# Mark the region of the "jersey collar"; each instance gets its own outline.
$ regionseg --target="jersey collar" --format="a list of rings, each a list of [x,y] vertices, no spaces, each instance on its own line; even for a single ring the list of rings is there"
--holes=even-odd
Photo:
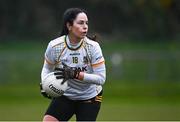
[[[78,50],[83,44],[83,40],[85,39],[83,39],[78,43],[74,45],[70,43],[70,41],[68,36],[69,35],[65,36],[65,43],[68,49],[73,50]]]

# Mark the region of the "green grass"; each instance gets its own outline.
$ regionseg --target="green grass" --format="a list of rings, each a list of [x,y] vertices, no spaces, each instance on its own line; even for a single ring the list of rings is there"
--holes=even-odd
[[[135,120],[180,120],[180,95],[178,91],[179,86],[175,87],[173,85],[174,91],[171,91],[173,86],[167,87],[167,85],[163,87],[160,85],[152,88],[147,86],[133,86],[131,85],[118,83],[118,84],[111,85],[107,83],[104,87],[104,92],[102,106],[97,120],[130,120],[128,121]],[[14,84],[9,85],[0,85],[0,97],[1,95],[0,102],[0,121],[9,121],[13,120],[18,121],[37,121],[42,120],[43,115],[47,108],[50,100],[46,99],[41,96],[39,92],[39,88],[37,84]],[[172,92],[168,94],[164,93],[162,96],[158,96],[158,92],[164,89],[166,86],[168,90]],[[74,116],[71,120],[75,120]]]
[[[179,113],[180,115],[180,106],[174,105],[164,105],[158,104],[154,105],[144,104],[123,104],[121,103],[117,104],[105,103],[105,101],[102,105],[98,118],[98,120],[106,121],[125,120],[133,121],[134,120],[145,120],[149,121],[152,120],[162,121],[173,120],[180,120]],[[48,105],[48,101],[44,99],[44,100],[34,103],[5,104],[1,104],[0,107],[1,108],[0,113],[1,115],[0,120],[3,121],[38,121],[42,120],[45,111]],[[74,118],[71,120],[75,120]]]
[[[111,120],[116,121],[116,120],[125,121],[132,121],[136,120],[137,121],[141,120],[150,121],[157,120],[155,121],[180,120],[179,113],[180,115],[180,106],[167,105],[155,104],[157,105],[141,104],[105,104],[105,102],[102,106],[101,113],[100,111],[99,118],[97,119],[108,121],[106,120],[113,121]]]

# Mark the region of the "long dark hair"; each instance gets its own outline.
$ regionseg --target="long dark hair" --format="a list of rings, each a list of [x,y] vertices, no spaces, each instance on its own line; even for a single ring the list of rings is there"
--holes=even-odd
[[[71,8],[67,9],[64,13],[63,18],[63,23],[62,30],[60,36],[67,35],[69,32],[66,24],[69,23],[71,24],[69,25],[73,25],[73,22],[76,18],[79,13],[86,13],[85,10],[78,8]]]
[[[71,25],[73,25],[73,22],[76,18],[79,13],[85,13],[87,16],[87,14],[86,10],[78,8],[70,8],[66,10],[63,15],[63,21],[62,30],[60,36],[67,35],[69,34],[69,31],[66,24],[69,23]],[[96,40],[96,35],[91,36],[87,35],[87,37],[93,40]]]

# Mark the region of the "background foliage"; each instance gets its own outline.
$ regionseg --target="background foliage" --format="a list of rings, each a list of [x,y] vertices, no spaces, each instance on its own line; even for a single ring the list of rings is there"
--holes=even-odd
[[[177,38],[179,37],[180,25],[180,4],[179,0],[110,0],[75,0],[65,0],[67,1],[59,0],[33,0],[29,1],[19,0],[0,0],[0,19],[1,17],[0,26],[0,36],[2,39],[13,36],[17,37],[26,38],[39,37],[50,38],[54,38],[54,36],[58,36],[58,33],[61,29],[62,19],[63,13],[67,8],[72,7],[78,7],[83,8],[87,10],[90,21],[90,28],[91,32],[101,33],[107,36],[111,36],[112,35],[123,40],[128,38],[132,39],[137,38],[137,39],[148,38],[162,38],[166,39]]]

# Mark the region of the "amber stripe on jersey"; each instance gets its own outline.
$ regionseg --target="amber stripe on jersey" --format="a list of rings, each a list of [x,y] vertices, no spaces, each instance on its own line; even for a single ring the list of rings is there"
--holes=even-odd
[[[94,68],[99,66],[103,64],[104,64],[105,61],[100,62],[95,64],[92,64],[92,68],[93,66]]]

